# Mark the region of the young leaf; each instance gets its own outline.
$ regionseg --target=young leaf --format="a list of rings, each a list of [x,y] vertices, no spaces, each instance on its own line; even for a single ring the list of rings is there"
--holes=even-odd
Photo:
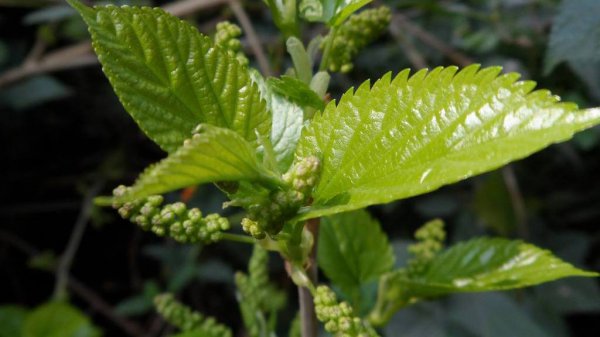
[[[356,209],[418,195],[477,174],[492,170],[511,161],[522,158],[553,143],[568,139],[576,132],[600,122],[600,108],[578,111],[575,104],[561,103],[546,90],[533,91],[534,81],[515,82],[520,75],[513,73],[498,76],[500,67],[480,69],[475,64],[458,72],[456,67],[420,71],[409,78],[409,71],[402,71],[394,80],[389,73],[370,87],[368,80],[355,91],[346,92],[338,104],[330,103],[322,114],[315,117],[303,133],[297,149],[297,158],[320,154],[323,164],[320,180],[313,193],[314,204],[298,218],[305,219]]]
[[[189,136],[194,127],[203,122],[234,130],[252,143],[256,140],[255,128],[261,134],[268,135],[270,127],[270,117],[256,87],[250,79],[247,69],[239,64],[235,56],[219,47],[214,47],[210,38],[202,35],[191,25],[157,8],[116,7],[112,6],[88,8],[76,0],[69,0],[70,4],[78,10],[88,25],[93,41],[93,45],[105,72],[121,102],[146,134],[166,151],[172,152]]]
[[[383,274],[391,270],[394,264],[394,255],[392,247],[389,243],[386,235],[381,229],[380,224],[363,209],[358,211],[343,213],[324,218],[319,232],[318,264],[327,276],[335,285],[339,286],[346,295],[355,299],[360,295],[360,288],[369,281],[374,280]]]
[[[300,137],[304,119],[303,111],[302,107],[277,94],[271,84],[265,80],[257,71],[251,71],[252,80],[257,84],[263,98],[266,102],[272,113],[271,141],[278,165],[279,170],[283,172],[287,171],[293,160],[295,150]]]
[[[323,100],[304,82],[296,78],[288,76],[283,76],[280,78],[268,78],[268,84],[277,95],[286,97],[290,101],[302,107],[311,107],[317,110],[323,110],[324,106]]]
[[[398,281],[415,296],[431,297],[454,292],[469,292],[514,289],[534,285],[570,276],[598,276],[597,273],[580,270],[554,256],[551,252],[520,241],[501,239],[481,238],[458,244],[443,252],[431,261],[423,274]]]
[[[198,133],[188,140],[178,149],[160,162],[146,169],[139,177],[133,186],[122,196],[115,198],[118,203],[163,193],[185,187],[203,183],[212,182],[244,180],[261,180],[269,183],[275,179],[260,163],[252,146],[238,134],[234,131],[205,124],[202,124]]]
[[[85,316],[76,308],[66,303],[56,302],[50,302],[40,306],[32,311],[27,317],[24,323],[21,336],[24,337],[96,337],[101,335],[99,330],[94,327],[86,316]]]
[[[299,7],[302,17],[309,21],[326,23],[330,26],[338,26],[343,23],[347,17],[372,1],[373,0],[301,0]]]

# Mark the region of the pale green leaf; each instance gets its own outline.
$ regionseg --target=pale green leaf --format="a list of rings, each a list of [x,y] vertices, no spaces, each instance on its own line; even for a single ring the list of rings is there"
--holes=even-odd
[[[360,210],[324,217],[319,232],[318,264],[329,279],[343,290],[346,295],[352,298],[359,296],[361,287],[368,282],[376,279],[384,273],[390,271],[394,264],[394,253],[386,235],[382,230],[379,223],[364,210]]]
[[[330,26],[338,26],[345,21],[346,18],[358,10],[372,1],[373,0],[301,0],[299,7],[300,13],[302,17],[309,21],[316,22],[322,22],[326,23]]]
[[[499,75],[501,69],[496,67],[481,69],[475,64],[460,71],[455,67],[419,71],[410,78],[408,69],[393,79],[389,73],[372,86],[367,81],[354,92],[350,90],[344,94],[339,103],[331,102],[322,114],[318,114],[304,130],[295,157],[318,155],[323,160],[320,180],[313,193],[314,205],[304,210],[298,219],[306,219],[356,209],[422,194],[480,173],[492,170],[507,163],[527,156],[553,143],[568,139],[576,132],[600,122],[600,109],[577,110],[576,104],[561,103],[557,97],[544,90],[532,91],[535,85],[532,81],[517,82],[519,75],[514,73]]]
[[[247,69],[239,64],[235,56],[218,47],[214,47],[211,39],[201,34],[191,25],[157,8],[116,7],[112,6],[89,8],[74,0],[68,1],[79,11],[89,27],[95,50],[106,74],[123,105],[147,135],[168,152],[174,151],[190,134],[194,127],[203,122],[234,130],[253,143],[256,139],[255,129],[261,134],[269,135],[270,117],[256,87],[250,79]]]
[[[297,144],[300,137],[304,120],[303,110],[301,106],[290,101],[275,92],[270,84],[256,71],[251,71],[252,78],[260,89],[261,95],[265,100],[272,114],[271,141],[276,157],[278,167],[281,172],[286,172],[293,160]]]
[[[193,136],[182,146],[163,160],[145,170],[125,195],[116,199],[120,201],[126,201],[163,193],[185,187],[210,182],[235,181],[240,180],[272,182],[273,177],[260,163],[253,147],[236,132],[206,124],[200,126],[200,132]]]
[[[597,273],[580,270],[556,257],[551,252],[520,241],[495,238],[479,238],[455,245],[434,258],[427,266],[425,271],[417,275],[406,275],[396,280],[410,297],[433,297],[455,292],[473,292],[512,289],[535,285],[570,276],[582,276],[589,277],[598,276]]]
[[[76,308],[66,303],[58,302],[50,302],[40,306],[32,311],[27,317],[24,324],[22,332],[22,337],[95,337],[100,336],[99,330],[92,325],[89,319],[85,316]]]

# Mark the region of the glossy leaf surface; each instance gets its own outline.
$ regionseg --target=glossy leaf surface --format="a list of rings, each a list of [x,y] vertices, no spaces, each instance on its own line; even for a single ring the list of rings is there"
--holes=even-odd
[[[200,132],[191,138],[180,148],[158,163],[146,169],[127,193],[116,200],[123,201],[146,197],[150,195],[163,193],[185,187],[208,182],[214,182],[244,180],[270,180],[270,174],[260,163],[252,146],[238,134],[230,130],[209,125],[203,124]]]
[[[89,8],[74,0],[69,1],[80,12],[89,27],[95,50],[106,74],[123,105],[147,135],[168,152],[174,151],[190,134],[194,127],[203,122],[234,130],[253,143],[256,138],[255,128],[260,134],[269,135],[270,117],[256,87],[250,79],[247,69],[239,64],[235,56],[213,45],[211,38],[202,35],[191,25],[157,8],[116,7],[112,6]]]
[[[360,287],[369,281],[374,280],[383,274],[391,270],[394,264],[394,253],[386,235],[382,230],[380,224],[364,210],[352,211],[323,218],[319,231],[318,260],[319,265],[326,275],[335,285],[340,287],[348,296],[353,297],[360,293]]]
[[[532,91],[535,85],[532,81],[517,82],[519,75],[514,73],[499,75],[500,67],[480,69],[475,64],[460,71],[454,67],[420,71],[409,78],[409,71],[403,71],[394,78],[389,73],[372,86],[367,81],[354,92],[350,90],[344,94],[338,103],[330,102],[322,114],[316,116],[304,131],[297,150],[297,157],[316,155],[321,156],[323,167],[319,183],[313,192],[314,204],[298,218],[305,219],[356,209],[422,194],[480,173],[492,170],[509,162],[522,158],[551,144],[568,139],[576,132],[600,122],[600,109],[577,110],[577,105],[559,102],[557,97],[544,90]]]
[[[22,330],[22,337],[95,337],[100,336],[100,332],[92,325],[88,318],[81,313],[78,309],[68,304],[59,302],[50,302],[40,306],[31,312],[27,317]]]
[[[406,277],[400,277],[396,280],[411,296],[422,297],[432,297],[457,292],[471,292],[512,289],[530,286],[570,276],[598,276],[598,274],[578,269],[556,257],[549,251],[522,242],[496,238],[479,238],[455,245],[433,259],[422,274]]]

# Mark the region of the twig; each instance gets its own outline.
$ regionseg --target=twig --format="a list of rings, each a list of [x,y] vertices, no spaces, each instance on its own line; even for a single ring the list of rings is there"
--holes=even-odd
[[[183,0],[172,3],[164,5],[162,8],[166,11],[176,16],[185,16],[194,13],[199,10],[218,6],[227,3],[228,0]]]
[[[91,44],[88,40],[73,45],[62,48],[44,55],[40,56],[36,62],[25,62],[19,66],[8,70],[0,75],[0,88],[4,87],[23,79],[31,76],[45,73],[65,70],[98,64],[98,59],[92,52]],[[230,0],[183,0],[170,4],[166,5],[162,8],[176,16],[184,16],[202,9],[213,7],[227,3]]]
[[[268,60],[265,55],[261,42],[247,14],[243,8],[240,4],[238,0],[229,0],[229,4],[235,16],[241,25],[243,30],[246,35],[251,48],[256,59],[260,70],[265,77],[272,75]]]
[[[72,276],[68,277],[68,287],[77,295],[88,303],[95,310],[108,318],[131,336],[138,337],[143,337],[147,336],[144,330],[137,324],[124,318],[115,313],[114,309],[97,294]]]
[[[62,255],[58,264],[56,272],[56,279],[53,296],[54,299],[63,299],[66,295],[66,290],[68,282],[69,272],[71,266],[76,253],[79,247],[93,208],[93,199],[100,191],[104,184],[103,181],[98,181],[89,189],[84,198],[81,205],[81,209],[79,213],[66,249]]]
[[[414,35],[424,43],[444,54],[449,59],[456,64],[464,67],[475,62],[464,54],[457,51],[446,43],[420,27],[414,24],[405,16],[399,13],[395,13],[392,19],[392,22],[408,32]]]
[[[313,297],[309,289],[305,287],[298,287],[299,300],[301,324],[301,333],[302,337],[316,337],[318,331],[316,314],[315,313]],[[317,281],[318,274],[316,257],[318,241],[318,233],[320,218],[316,218],[307,221],[306,226],[308,230],[312,233],[314,242],[309,258],[309,264],[307,274],[313,284],[316,285],[318,280]]]
[[[136,323],[116,314],[113,308],[91,289],[70,275],[68,277],[68,287],[78,296],[87,302],[92,308],[112,321],[115,325],[119,327],[129,335],[135,337],[146,337],[147,335],[141,327]],[[30,257],[32,257],[38,254],[39,250],[34,247],[20,238],[6,231],[0,230],[0,241],[3,241]]]
[[[519,187],[513,168],[509,165],[502,168],[502,174],[505,185],[509,193],[511,199],[511,203],[515,214],[517,229],[519,236],[525,239],[529,238],[529,231],[527,225],[527,219],[526,210],[522,194]]]
[[[415,69],[421,69],[427,67],[427,63],[421,53],[417,49],[412,42],[404,35],[400,26],[396,20],[392,20],[390,23],[389,28],[390,33],[395,39],[399,43],[403,44],[405,48],[403,50],[409,60]]]

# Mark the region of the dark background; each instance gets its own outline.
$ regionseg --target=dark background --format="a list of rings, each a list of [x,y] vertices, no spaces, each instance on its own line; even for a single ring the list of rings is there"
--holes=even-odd
[[[53,262],[65,249],[86,195],[95,186],[106,196],[119,183],[129,184],[144,167],[164,157],[164,153],[143,135],[118,102],[98,64],[24,77],[0,89],[0,301],[32,308],[51,298],[54,285]],[[399,261],[414,229],[426,221],[438,216],[446,221],[452,242],[484,234],[520,238],[551,250],[564,259],[580,267],[600,271],[600,160],[599,131],[596,127],[577,136],[574,140],[556,145],[504,169],[443,188],[431,194],[369,209],[382,223],[398,251]],[[506,71],[517,71],[567,100],[574,100],[583,107],[600,105],[599,94],[592,78],[582,76],[581,65],[593,74],[599,60],[561,63],[549,73],[543,70],[553,21],[561,11],[558,1],[513,0],[509,1],[475,1],[385,1],[397,13],[390,31],[360,55],[351,74],[334,76],[331,92],[334,99],[350,86],[386,73],[412,67],[475,63],[503,65]],[[110,307],[111,313],[139,326],[151,337],[170,332],[153,312],[149,301],[158,291],[173,290],[188,304],[241,330],[233,283],[233,271],[244,270],[251,247],[227,243],[204,247],[182,246],[142,231],[119,218],[110,208],[93,208],[82,240],[71,269],[71,275]],[[388,336],[509,336],[502,330],[511,327],[510,336],[599,336],[600,294],[597,280],[569,279],[530,289],[500,294],[464,295],[414,307],[399,314],[388,331]],[[73,13],[48,10],[49,6],[61,6],[62,2],[45,1],[13,2],[0,0],[0,73],[21,66],[37,41],[43,40],[48,53],[88,38],[82,22]],[[245,7],[262,39],[275,70],[282,73],[288,62],[267,10],[260,1],[244,1]],[[99,304],[72,288],[70,301],[88,314],[107,336],[127,336],[126,331],[95,306]],[[211,33],[215,21],[234,18],[227,6],[216,6],[188,16],[204,33]],[[218,210],[223,199],[214,188],[202,186],[189,203],[208,211]],[[273,280],[290,293],[289,308],[295,307],[295,292],[277,256],[271,258]],[[292,308],[282,314],[282,327],[293,314]],[[306,27],[307,37],[319,32],[320,27]],[[180,199],[176,192],[168,198]],[[136,5],[150,2],[130,1]]]

